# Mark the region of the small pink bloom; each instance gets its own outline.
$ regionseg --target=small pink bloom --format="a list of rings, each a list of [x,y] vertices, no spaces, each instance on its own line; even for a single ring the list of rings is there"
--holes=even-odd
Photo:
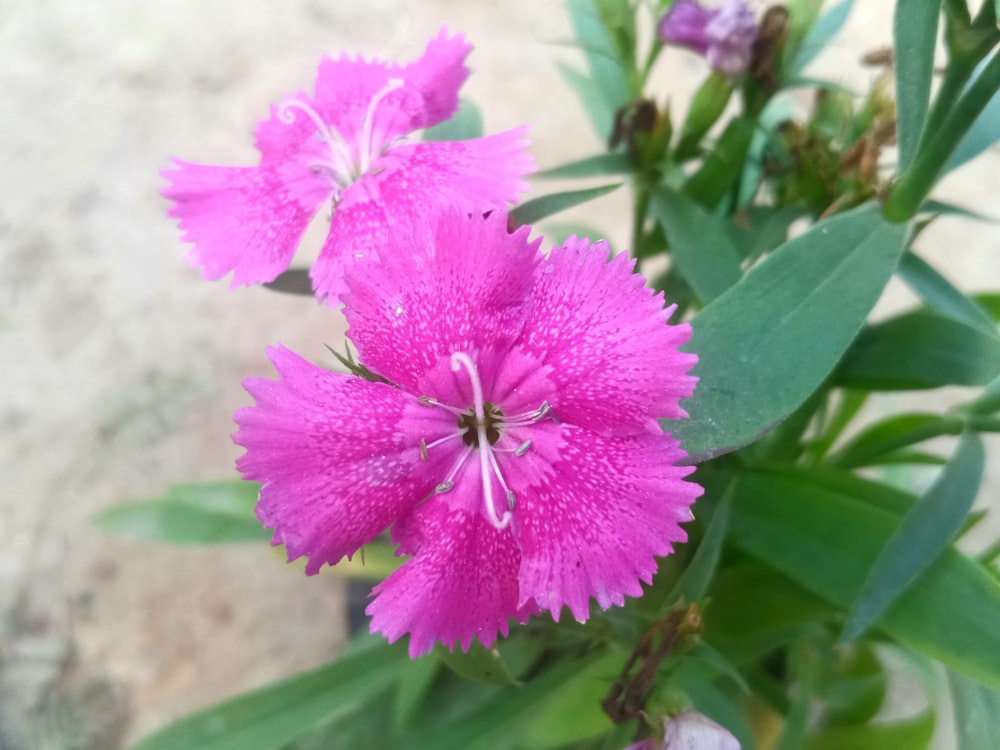
[[[702,714],[692,710],[686,710],[674,717],[664,719],[664,738],[652,737],[630,746],[622,750],[740,750],[740,743],[727,729]]]
[[[659,36],[666,42],[686,47],[706,57],[711,67],[734,77],[745,72],[750,63],[753,44],[757,36],[758,28],[752,13],[744,0],[728,0],[719,8],[711,9],[703,7],[693,0],[677,0],[660,21]]]
[[[371,627],[393,641],[410,633],[410,655],[425,653],[438,641],[467,649],[475,637],[488,647],[515,620],[546,609],[557,619],[565,605],[580,622],[588,618],[591,598],[603,609],[639,594],[673,544],[687,538],[679,525],[691,518],[689,506],[702,490],[683,479],[693,469],[676,465],[686,455],[656,419],[686,417],[678,402],[692,393],[696,379],[687,374],[697,357],[677,350],[690,336],[689,325],[667,325],[670,313],[622,255],[609,260],[607,244],[572,238],[544,259],[526,226],[509,235],[502,211],[483,218],[448,212],[424,234],[395,238],[392,256],[360,262],[348,269],[345,311],[361,362],[392,385],[322,370],[283,348],[269,350],[280,380],[250,379],[244,382],[257,405],[237,411],[235,441],[247,449],[237,464],[247,479],[263,482],[257,514],[292,558],[308,555],[308,574],[350,555],[390,526],[400,553],[412,557],[374,590]]]
[[[233,273],[232,286],[271,281],[287,268],[310,219],[322,208],[330,215],[330,232],[311,273],[316,294],[334,304],[342,291],[345,262],[386,251],[390,229],[424,221],[446,205],[472,212],[502,208],[528,187],[520,177],[534,170],[532,158],[524,152],[526,127],[468,141],[403,143],[404,136],[452,117],[458,105],[458,91],[469,73],[463,62],[471,48],[460,35],[449,38],[444,30],[429,43],[423,57],[406,66],[347,58],[321,60],[313,97],[299,91],[272,108],[270,118],[260,123],[255,138],[261,161],[256,167],[223,167],[175,161],[177,168],[162,172],[172,183],[162,194],[174,203],[169,214],[179,220],[184,240],[193,244],[188,258],[209,280]]]

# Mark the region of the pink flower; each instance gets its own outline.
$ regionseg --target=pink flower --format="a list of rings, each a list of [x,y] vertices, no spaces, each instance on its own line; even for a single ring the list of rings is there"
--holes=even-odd
[[[178,168],[162,172],[173,184],[162,191],[174,204],[169,213],[178,219],[185,240],[194,244],[188,258],[208,279],[218,279],[233,271],[233,287],[269,281],[286,269],[312,216],[323,206],[330,216],[329,234],[311,273],[316,294],[334,304],[343,289],[344,266],[349,260],[386,251],[390,229],[424,221],[443,206],[455,206],[469,212],[502,208],[528,186],[520,178],[534,169],[531,157],[524,152],[526,128],[461,142],[401,143],[404,135],[450,118],[457,108],[459,88],[469,73],[463,62],[471,48],[460,35],[448,38],[444,29],[417,61],[405,66],[347,58],[321,60],[314,97],[300,91],[272,108],[270,118],[260,123],[255,138],[261,161],[256,167],[228,167],[194,164],[175,159]]]
[[[687,537],[679,525],[691,518],[689,507],[702,488],[682,480],[692,469],[676,465],[685,456],[677,441],[661,431],[656,417],[684,418],[679,400],[691,395],[696,379],[687,374],[697,357],[677,350],[691,336],[688,324],[669,326],[661,297],[647,289],[625,256],[608,259],[608,245],[572,237],[545,260],[525,226],[509,235],[504,213],[472,218],[451,211],[423,235],[398,240],[391,257],[354,264],[348,271],[345,311],[361,362],[392,384],[322,370],[282,347],[268,351],[280,379],[244,381],[257,406],[237,411],[235,441],[247,449],[237,463],[246,478],[262,482],[257,518],[275,530],[273,544],[285,544],[290,559],[308,555],[307,574],[350,555],[390,526],[400,554],[413,556],[374,590],[371,627],[394,641],[409,632],[411,656],[429,651],[437,641],[467,649],[475,637],[489,647],[510,621],[547,609],[557,620],[564,604],[579,621],[587,620],[591,597],[604,609],[641,593],[640,583],[650,581],[662,556]]]
[[[732,76],[737,76],[746,71],[751,59],[752,47],[757,35],[758,28],[751,11],[743,0],[729,0],[720,8],[706,9],[693,0],[676,0],[660,22],[659,35],[666,42],[684,46],[706,57],[711,67]]]
[[[740,743],[727,729],[702,714],[692,710],[686,710],[674,717],[664,719],[664,734],[662,739],[651,737],[622,750],[740,750]]]

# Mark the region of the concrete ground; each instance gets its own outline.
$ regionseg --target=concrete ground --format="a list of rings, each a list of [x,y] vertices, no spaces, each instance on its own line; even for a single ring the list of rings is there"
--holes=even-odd
[[[574,59],[565,9],[560,0],[513,0],[500,4],[342,0],[243,0],[136,2],[128,0],[0,0],[0,88],[6,105],[0,123],[0,253],[5,271],[0,278],[0,466],[4,492],[0,493],[0,748],[16,732],[31,733],[31,748],[114,748],[198,707],[330,659],[345,639],[342,582],[329,575],[308,579],[262,544],[182,549],[134,542],[102,533],[88,519],[107,505],[161,493],[174,482],[234,477],[231,412],[250,401],[238,383],[246,375],[272,375],[263,347],[280,342],[316,361],[328,360],[324,345],[343,342],[341,317],[309,300],[206,282],[183,261],[176,228],[166,216],[159,172],[173,155],[208,163],[252,164],[252,129],[272,101],[311,82],[319,55],[344,51],[401,60],[413,59],[443,23],[473,41],[472,76],[463,93],[481,106],[489,132],[530,122],[538,164],[546,166],[595,153],[600,147],[553,62]],[[966,288],[989,289],[999,282],[995,226],[950,220],[928,230],[920,245]],[[888,42],[892,2],[868,0],[813,71],[862,88],[873,74],[856,65],[861,51]],[[953,177],[949,199],[990,212],[1000,179],[995,154]],[[679,105],[703,75],[700,61],[676,51],[651,94]],[[622,248],[628,221],[626,196],[619,193],[580,212]],[[1000,482],[997,443],[991,442],[990,490]],[[41,719],[26,725],[22,708],[36,701],[45,706]],[[896,289],[884,309],[898,308],[906,297]],[[557,188],[537,180],[533,195]]]

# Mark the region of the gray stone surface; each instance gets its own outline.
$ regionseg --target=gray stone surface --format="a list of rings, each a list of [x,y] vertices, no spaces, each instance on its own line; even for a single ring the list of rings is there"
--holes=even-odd
[[[347,51],[403,60],[413,58],[444,22],[476,44],[465,94],[481,105],[489,132],[530,122],[538,161],[543,166],[593,153],[599,146],[555,68],[554,59],[573,59],[565,10],[558,0],[488,3],[228,0],[140,3],[123,0],[0,0],[0,87],[4,102],[0,126],[0,260],[0,383],[0,527],[0,748],[15,734],[31,735],[30,748],[111,748],[204,704],[329,659],[344,639],[341,582],[328,574],[310,580],[263,545],[172,549],[104,535],[88,521],[98,509],[130,498],[155,495],[175,482],[233,476],[232,411],[250,401],[238,384],[245,375],[271,375],[263,347],[280,342],[319,362],[329,360],[324,345],[342,343],[341,316],[305,299],[205,282],[184,263],[175,225],[166,218],[159,174],[171,155],[212,163],[252,163],[252,126],[281,95],[310,84],[320,54]],[[944,220],[920,241],[956,281],[977,289],[997,286],[996,231],[989,225]],[[891,2],[862,3],[815,73],[864,86],[871,74],[854,64],[860,51],[887,41]],[[953,177],[951,200],[993,211],[998,179],[995,155]],[[702,75],[699,61],[675,52],[650,93],[680,106]],[[615,194],[580,212],[622,248],[627,229],[627,199]],[[321,234],[313,231],[302,254],[316,253]],[[991,489],[1000,481],[996,460],[991,463]],[[536,182],[535,193],[559,187]]]

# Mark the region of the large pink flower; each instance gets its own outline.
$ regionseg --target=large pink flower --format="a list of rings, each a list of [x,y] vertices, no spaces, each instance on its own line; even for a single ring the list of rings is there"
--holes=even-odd
[[[489,647],[510,621],[547,609],[557,620],[564,604],[578,621],[587,620],[592,597],[602,609],[638,595],[657,569],[655,558],[671,552],[701,488],[683,479],[692,469],[676,465],[685,454],[656,419],[686,417],[678,402],[692,393],[696,379],[687,374],[697,357],[677,350],[690,336],[689,325],[668,325],[662,297],[649,291],[623,255],[609,260],[607,244],[572,238],[544,259],[526,227],[508,235],[506,216],[498,212],[484,219],[447,212],[434,229],[400,242],[390,258],[356,264],[349,268],[345,310],[360,360],[392,385],[322,370],[281,347],[269,350],[280,380],[250,378],[244,383],[257,405],[237,411],[235,441],[247,449],[237,464],[246,478],[263,482],[257,514],[292,559],[307,554],[309,574],[352,553],[390,526],[400,554],[413,556],[374,590],[377,597],[368,609],[374,629],[394,641],[409,632],[411,655],[428,652],[436,641],[467,648],[475,637]]]
[[[334,304],[343,289],[344,265],[350,260],[386,251],[389,230],[427,219],[443,206],[455,206],[470,212],[502,208],[528,186],[520,178],[534,169],[531,157],[524,152],[526,127],[468,141],[403,143],[404,135],[451,118],[458,105],[458,91],[469,73],[463,62],[471,48],[460,35],[449,38],[444,30],[429,43],[423,57],[406,66],[347,58],[321,60],[313,97],[300,91],[272,108],[270,118],[260,123],[255,138],[261,161],[256,167],[221,167],[174,160],[178,168],[162,172],[173,184],[162,191],[174,204],[169,213],[178,219],[185,240],[194,244],[188,259],[212,280],[233,272],[232,286],[270,281],[288,267],[302,235],[316,211],[323,207],[330,219],[329,234],[311,273],[316,294]]]

